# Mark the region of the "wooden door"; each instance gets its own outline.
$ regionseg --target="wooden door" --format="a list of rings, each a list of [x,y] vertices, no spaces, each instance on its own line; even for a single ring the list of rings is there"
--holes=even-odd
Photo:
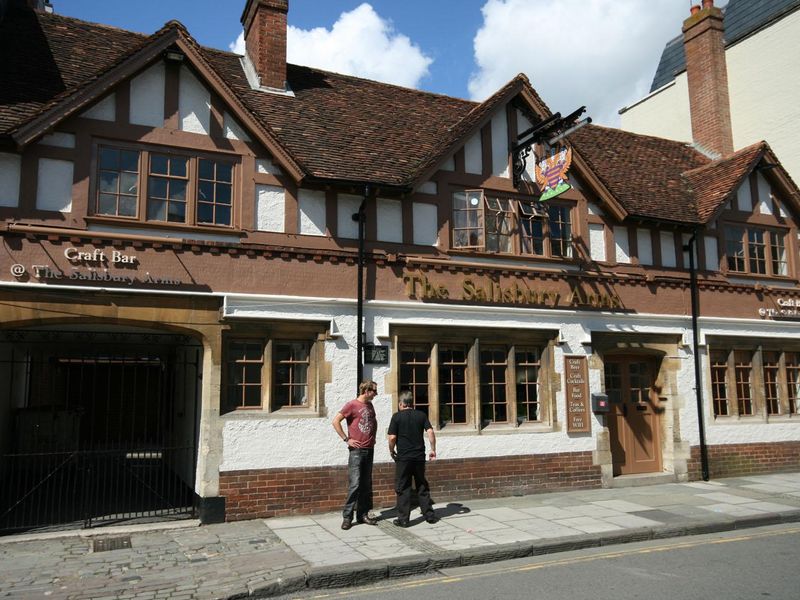
[[[605,386],[611,408],[608,420],[614,475],[636,474],[660,472],[662,468],[661,459],[660,420],[657,394],[653,390],[655,366],[652,361],[642,357],[608,357],[605,362]]]

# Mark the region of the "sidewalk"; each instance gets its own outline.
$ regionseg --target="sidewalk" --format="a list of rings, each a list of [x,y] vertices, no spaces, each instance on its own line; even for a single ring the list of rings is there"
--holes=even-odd
[[[403,529],[392,526],[393,509],[374,511],[382,518],[378,526],[356,525],[348,531],[340,530],[340,514],[280,518],[204,526],[191,522],[85,531],[49,536],[20,536],[0,538],[0,598],[98,599],[103,598],[167,598],[174,600],[201,598],[262,597],[306,589],[334,587],[432,571],[437,569],[582,548],[751,527],[800,520],[800,472],[677,484],[673,483],[643,487],[589,490],[438,504],[436,510],[441,522],[430,526],[414,511],[411,528]],[[100,552],[98,541],[118,539],[124,534],[130,535],[130,547]]]

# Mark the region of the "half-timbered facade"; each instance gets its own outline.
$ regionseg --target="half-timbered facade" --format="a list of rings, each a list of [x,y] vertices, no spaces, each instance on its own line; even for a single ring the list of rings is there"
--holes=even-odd
[[[480,104],[285,63],[286,0],[248,0],[242,16],[249,56],[200,47],[177,20],[147,36],[31,9],[25,2],[10,2],[0,26],[0,169],[0,478],[0,530],[19,530],[43,523],[98,522],[198,511],[204,521],[334,510],[344,496],[346,452],[329,422],[356,390],[358,366],[359,212],[364,215],[363,375],[378,382],[377,421],[386,426],[400,390],[409,388],[438,431],[440,452],[430,474],[436,500],[624,484],[642,477],[682,481],[701,477],[701,430],[712,476],[800,467],[800,288],[798,282],[799,191],[765,142],[715,160],[686,144],[589,125],[568,136],[570,190],[544,202],[532,166],[552,149],[538,143],[516,185],[512,150],[519,135],[552,116],[523,74]],[[393,499],[388,449],[377,445],[376,490],[379,504]]]

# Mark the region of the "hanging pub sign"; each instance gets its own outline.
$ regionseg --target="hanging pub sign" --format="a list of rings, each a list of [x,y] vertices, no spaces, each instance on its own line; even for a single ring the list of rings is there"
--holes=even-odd
[[[545,201],[558,196],[563,193],[569,190],[572,186],[566,183],[567,173],[572,161],[572,150],[568,147],[563,147],[557,152],[554,148],[551,155],[537,162],[535,169],[536,180],[542,191],[539,201]]]
[[[364,364],[388,364],[389,360],[389,350],[388,346],[371,344],[372,343],[368,343],[363,346],[364,358]]]

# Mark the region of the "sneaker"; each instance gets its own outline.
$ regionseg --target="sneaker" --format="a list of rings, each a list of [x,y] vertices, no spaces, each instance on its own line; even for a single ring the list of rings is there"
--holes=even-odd
[[[361,524],[373,525],[373,526],[378,524],[378,520],[368,515],[364,515],[364,516],[357,518],[357,522]]]
[[[395,525],[395,526],[405,528],[409,526],[409,521],[399,520],[401,519],[396,519],[391,522]]]
[[[344,519],[341,525],[341,529],[344,530],[349,530],[352,526],[352,521],[349,519]]]

